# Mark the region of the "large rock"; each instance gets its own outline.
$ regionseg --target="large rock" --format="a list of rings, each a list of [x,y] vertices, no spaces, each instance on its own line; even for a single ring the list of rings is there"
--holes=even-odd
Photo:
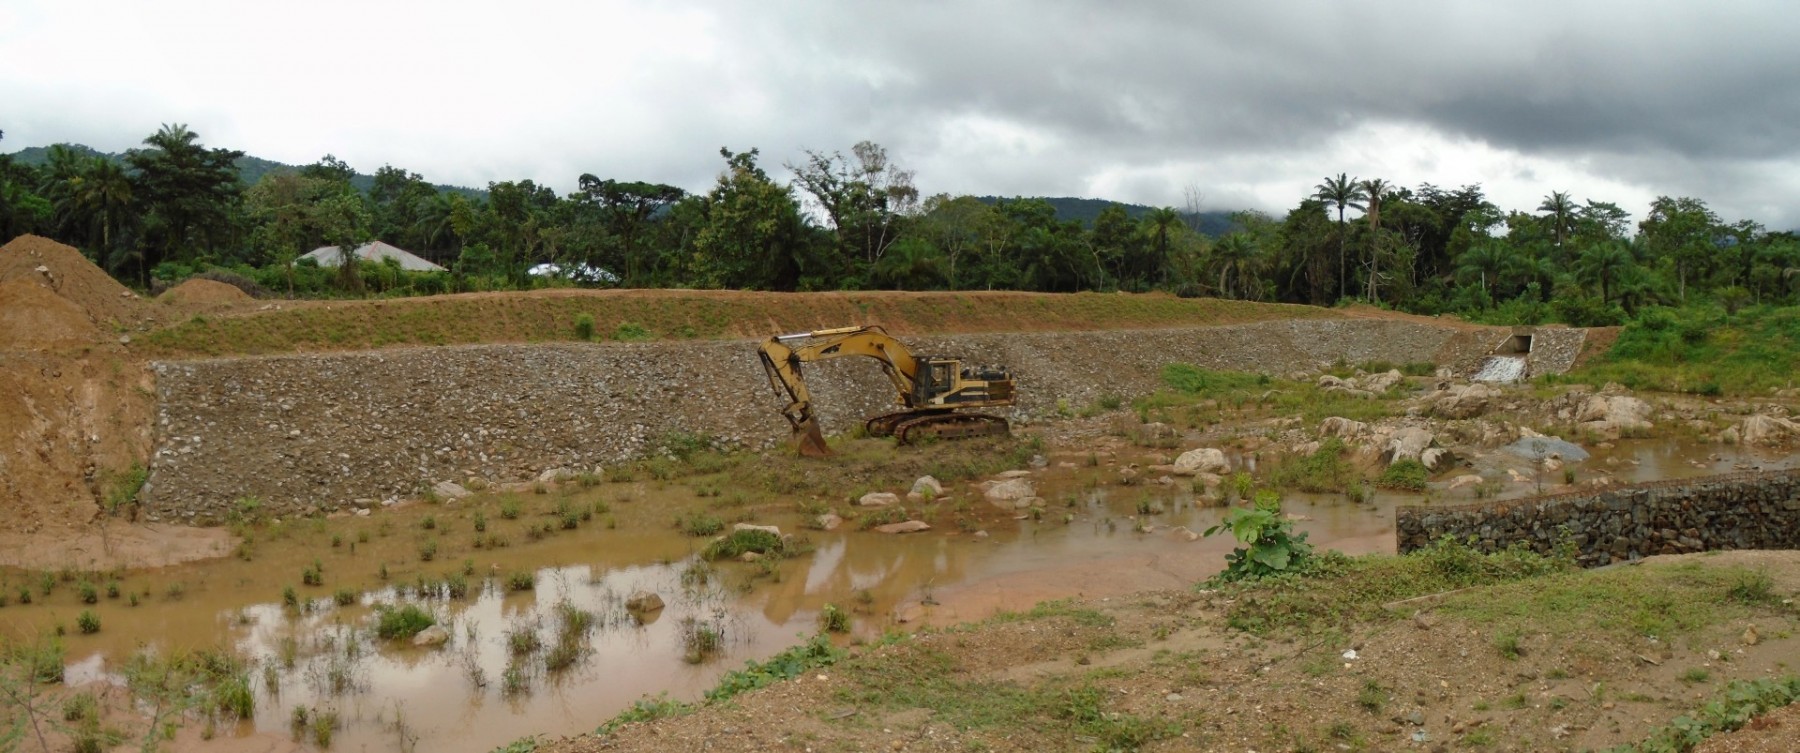
[[[1332,415],[1322,420],[1318,432],[1321,437],[1337,437],[1345,439],[1349,439],[1360,436],[1367,432],[1368,427],[1366,423]]]
[[[1489,411],[1492,403],[1503,394],[1500,390],[1483,383],[1471,383],[1449,387],[1431,400],[1431,410],[1434,415],[1451,419],[1464,419],[1477,417]]]
[[[900,522],[882,525],[874,528],[876,532],[891,534],[901,534],[919,532],[930,530],[931,526],[923,521],[915,520],[909,520]]]
[[[900,500],[898,495],[890,492],[870,492],[865,494],[858,500],[857,505],[864,507],[883,507],[898,504]]]
[[[444,645],[449,641],[450,635],[446,629],[438,625],[433,625],[413,636],[412,645],[420,647],[436,647]]]
[[[819,530],[828,531],[832,531],[836,529],[841,525],[843,521],[841,517],[832,513],[826,513],[820,515],[815,518],[815,524]]]
[[[1649,417],[1651,413],[1651,407],[1642,400],[1628,395],[1612,395],[1602,394],[1588,397],[1575,416],[1582,428],[1609,438],[1617,438],[1625,433],[1648,430],[1652,427]]]
[[[1438,470],[1450,461],[1452,454],[1449,449],[1438,447],[1428,447],[1420,453],[1419,461],[1429,470],[1434,471]]]
[[[916,495],[921,498],[928,497],[934,499],[942,497],[944,493],[943,485],[932,476],[928,475],[916,479],[909,492],[909,499]]]
[[[1214,473],[1221,474],[1229,472],[1230,464],[1224,453],[1217,448],[1199,448],[1185,452],[1176,459],[1173,465],[1173,472],[1177,475],[1190,476],[1200,473]]]
[[[1012,503],[1018,500],[1036,496],[1035,488],[1029,480],[1021,478],[1015,478],[997,482],[988,486],[984,493],[985,498],[996,503],[1004,503],[1003,506],[1010,507]]]
[[[629,612],[638,613],[654,612],[664,608],[664,600],[654,592],[639,590],[630,595],[625,602],[625,607]]]
[[[782,534],[778,526],[768,525],[758,525],[740,522],[733,525],[733,531],[743,531],[750,530],[767,532],[779,538]]]
[[[432,487],[432,492],[441,500],[458,500],[466,498],[472,495],[470,491],[458,483],[451,481],[442,481]]]
[[[1738,440],[1747,445],[1778,445],[1787,443],[1800,435],[1800,424],[1785,418],[1759,414],[1755,414],[1745,418],[1737,429]]]
[[[1376,394],[1382,394],[1387,392],[1404,379],[1404,375],[1399,370],[1391,370],[1384,373],[1366,375],[1355,380],[1356,384],[1363,389]]]
[[[1403,460],[1422,461],[1421,454],[1435,442],[1432,432],[1416,427],[1402,427],[1390,435],[1384,449],[1390,465]]]

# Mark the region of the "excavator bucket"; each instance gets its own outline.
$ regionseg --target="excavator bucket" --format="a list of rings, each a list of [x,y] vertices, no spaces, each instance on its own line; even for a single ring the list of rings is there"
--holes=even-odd
[[[826,443],[821,430],[816,420],[808,420],[796,426],[794,434],[797,451],[801,456],[819,458],[832,456],[833,452]]]

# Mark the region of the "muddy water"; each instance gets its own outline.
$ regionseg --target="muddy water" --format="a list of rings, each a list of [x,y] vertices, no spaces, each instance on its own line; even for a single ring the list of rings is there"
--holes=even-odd
[[[53,579],[50,596],[42,596],[38,574],[0,573],[0,591],[13,595],[0,617],[9,633],[28,634],[60,624],[68,629],[69,682],[119,682],[115,669],[134,651],[226,646],[254,660],[257,718],[199,747],[284,749],[294,706],[335,709],[344,723],[332,746],[338,750],[389,750],[397,744],[396,716],[424,750],[487,750],[524,735],[586,732],[646,694],[692,699],[747,659],[765,658],[815,631],[819,610],[828,602],[853,612],[855,636],[867,638],[889,629],[983,618],[1055,597],[1108,598],[1145,589],[1183,587],[1218,570],[1231,543],[1220,538],[1189,542],[1176,527],[1198,532],[1219,521],[1222,510],[1196,506],[1182,485],[1107,486],[1110,468],[1057,472],[1039,488],[1048,503],[1040,518],[1019,518],[978,501],[964,509],[972,523],[959,527],[940,515],[937,531],[907,536],[807,531],[813,551],[767,570],[749,563],[696,564],[702,540],[685,536],[668,524],[676,510],[705,509],[798,530],[791,502],[772,500],[722,508],[680,483],[609,485],[571,495],[499,495],[453,508],[421,505],[361,518],[254,526],[241,557],[119,575],[120,597],[106,597],[107,575]],[[1625,482],[1795,465],[1793,457],[1661,440],[1625,440],[1573,467],[1579,479],[1605,472]],[[1317,545],[1355,553],[1393,551],[1392,509],[1420,497],[1382,493],[1361,506],[1334,495],[1288,495],[1286,509]],[[450,643],[436,650],[376,639],[370,627],[379,606],[401,603],[424,605],[449,629]],[[517,658],[512,636],[531,634],[545,647],[559,643],[568,607],[592,615],[579,659],[561,671],[548,669],[543,647]],[[668,605],[640,622],[624,612],[622,599],[636,590],[656,591]],[[435,584],[466,571],[467,597],[421,596],[420,580]],[[691,657],[687,637],[701,628],[723,636],[718,653]],[[577,529],[541,533],[560,509],[589,515]],[[74,617],[85,608],[102,616],[98,635],[75,635]],[[77,598],[81,579],[92,578],[101,594],[91,607]],[[1522,496],[1536,491],[1535,482],[1507,482],[1496,496]],[[505,586],[513,573],[532,573],[534,589],[514,592]],[[1432,489],[1434,500],[1458,501],[1472,491]],[[302,585],[302,571],[317,563],[324,584]],[[291,587],[303,608],[283,605],[283,590]],[[340,589],[355,595],[346,607],[332,603]],[[37,597],[29,607],[16,604],[21,588]],[[1503,459],[1482,472],[1503,476]],[[478,510],[487,530],[475,531]]]

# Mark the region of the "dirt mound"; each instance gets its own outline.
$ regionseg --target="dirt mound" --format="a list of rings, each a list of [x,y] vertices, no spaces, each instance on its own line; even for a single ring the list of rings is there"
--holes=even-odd
[[[58,295],[49,288],[47,281],[18,278],[0,282],[0,350],[38,347],[91,341],[98,336],[98,330],[85,312],[73,302]]]
[[[140,299],[72,247],[36,235],[23,235],[0,247],[0,282],[27,279],[43,282],[48,289],[80,309],[97,328],[135,324],[145,318]]]
[[[250,296],[236,286],[208,279],[192,278],[168,290],[158,297],[158,301],[189,308],[219,308],[253,300]]]

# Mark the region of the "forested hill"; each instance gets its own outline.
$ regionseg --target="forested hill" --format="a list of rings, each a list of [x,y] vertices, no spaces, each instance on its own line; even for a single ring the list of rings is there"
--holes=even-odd
[[[1071,197],[1010,197],[980,196],[976,199],[992,206],[1002,201],[1024,198],[1035,198],[1046,202],[1054,208],[1057,220],[1081,222],[1084,227],[1091,227],[1101,211],[1110,206],[1117,205],[1123,208],[1132,219],[1139,219],[1156,207],[1117,202],[1107,200]],[[1182,212],[1183,218],[1204,235],[1217,238],[1232,230],[1231,212],[1214,210],[1195,213]]]
[[[235,160],[241,182],[246,187],[254,185],[267,174],[283,172],[298,172],[301,167],[246,155]],[[10,155],[17,163],[40,167],[49,161],[49,147],[28,147]],[[78,144],[66,144],[70,150],[83,157],[100,156],[122,164],[126,155],[122,153],[106,153]],[[440,184],[432,184],[441,192],[459,193],[470,198],[484,199],[488,196],[486,190]],[[351,184],[365,194],[373,187],[374,176],[357,172],[351,179]]]

